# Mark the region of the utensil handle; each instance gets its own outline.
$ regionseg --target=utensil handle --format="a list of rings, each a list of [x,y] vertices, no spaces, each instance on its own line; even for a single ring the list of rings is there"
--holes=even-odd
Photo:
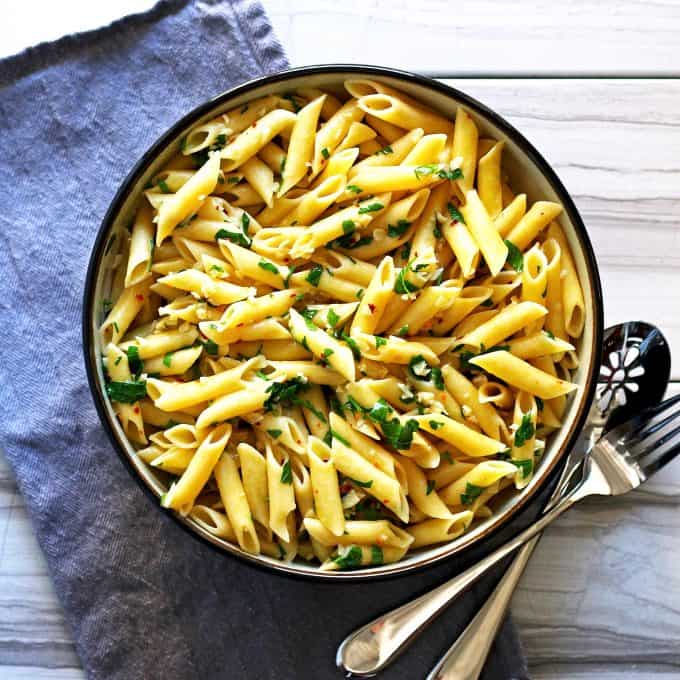
[[[391,663],[426,626],[473,583],[497,563],[540,532],[577,501],[590,493],[587,484],[580,484],[532,525],[473,566],[430,592],[375,619],[349,635],[340,645],[336,657],[338,667],[360,677],[372,676]]]
[[[514,592],[540,536],[536,536],[522,547],[490,596],[454,643],[427,676],[426,680],[478,680],[487,658],[489,651],[507,611]]]

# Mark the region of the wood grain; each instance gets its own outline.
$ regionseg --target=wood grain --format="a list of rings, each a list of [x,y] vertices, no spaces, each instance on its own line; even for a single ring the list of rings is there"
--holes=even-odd
[[[554,3],[544,0],[518,0],[509,5],[492,0],[424,0],[416,3],[405,0],[342,0],[263,0],[281,42],[285,45],[292,64],[349,63],[377,64],[433,74],[488,75],[626,75],[680,75],[680,51],[677,44],[680,31],[680,6],[676,2],[628,0],[607,3],[594,0]]]

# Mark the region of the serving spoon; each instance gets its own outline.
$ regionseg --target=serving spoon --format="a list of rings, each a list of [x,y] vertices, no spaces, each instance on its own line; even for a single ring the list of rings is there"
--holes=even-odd
[[[608,328],[605,332],[603,343],[603,362],[596,396],[584,432],[588,440],[574,447],[570,453],[557,486],[546,509],[550,508],[562,495],[564,485],[574,468],[601,435],[639,412],[660,402],[666,389],[670,373],[670,349],[664,337],[656,327],[643,322],[629,322]],[[490,596],[453,644],[427,676],[426,680],[477,680],[484,666],[494,639],[506,614],[513,594],[534,549],[540,539],[540,534],[522,547]]]
[[[602,380],[586,426],[568,458],[554,494],[546,510],[554,510],[559,500],[563,499],[568,483],[606,427],[619,422],[646,405],[658,402],[665,391],[670,371],[670,354],[667,343],[658,329],[643,322],[629,322],[607,329],[604,338],[604,359],[600,374]],[[421,631],[465,588],[484,572],[478,567],[488,564],[489,558],[497,555],[497,551],[466,572],[428,593],[372,621],[348,636],[338,648],[336,664],[352,675],[367,677],[374,675],[392,662]],[[458,641],[427,678],[465,679],[478,677],[510,597],[535,544],[524,548],[490,598],[500,604],[500,615],[493,601],[480,611]],[[478,646],[475,639],[478,631],[484,635]],[[513,551],[505,545],[500,550],[506,555]],[[486,622],[486,615],[493,612],[495,619]]]

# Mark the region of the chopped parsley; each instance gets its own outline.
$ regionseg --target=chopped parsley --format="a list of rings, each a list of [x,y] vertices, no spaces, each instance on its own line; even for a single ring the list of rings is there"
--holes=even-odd
[[[533,437],[535,433],[535,428],[530,413],[525,413],[522,418],[521,422],[515,433],[514,440],[514,446],[518,448],[522,447],[525,443]]]
[[[389,237],[396,238],[401,237],[408,229],[412,223],[405,219],[399,219],[395,225],[388,224],[387,232]]]
[[[510,461],[521,471],[521,478],[526,479],[530,476],[533,470],[533,459],[525,459],[523,460],[514,460]]]
[[[536,396],[535,399],[536,404],[538,412],[543,411],[544,407],[544,403],[542,399],[541,398]]]
[[[463,216],[459,211],[450,201],[447,205],[447,209],[451,218],[454,222],[458,222],[463,224],[467,224],[466,223]]]
[[[350,477],[351,482],[362,488],[371,488],[373,484],[373,480],[363,481],[358,480],[351,478]]]
[[[480,303],[480,306],[485,307],[493,307],[493,302],[491,298],[489,298]]]
[[[396,280],[394,287],[394,291],[398,294],[406,294],[414,292],[418,290],[418,286],[409,281],[406,277],[409,271],[411,271],[411,263],[407,263],[405,267],[401,268]]]
[[[554,333],[548,330],[544,330],[545,334],[551,339],[554,340],[556,339]]]
[[[274,428],[272,429],[267,429],[266,431],[268,435],[275,439],[279,437],[282,433],[282,430]]]
[[[383,551],[381,547],[376,545],[371,545],[371,565],[382,565],[384,562],[384,558]]]
[[[281,474],[280,481],[285,484],[292,484],[292,471],[291,466],[290,459],[287,459],[285,463],[283,464]]]
[[[327,321],[330,326],[334,328],[340,320],[340,318],[336,312],[330,307],[327,314]]]
[[[427,482],[426,491],[426,495],[430,495],[435,488],[435,481],[433,480],[428,480]]]
[[[386,145],[386,146],[374,153],[376,154],[373,155],[388,155],[394,153],[392,148],[390,145]]]
[[[323,158],[327,160],[330,156],[330,154],[329,150],[325,147],[321,149],[321,156],[322,154]]]
[[[237,231],[229,231],[223,228],[217,231],[214,237],[216,241],[220,239],[225,239],[245,248],[250,248],[252,241],[248,236],[241,232]]]
[[[384,338],[379,336],[375,336],[375,343],[376,349],[378,349],[383,346],[387,344],[387,339]]]
[[[397,335],[401,337],[405,336],[408,332],[409,326],[410,325],[406,324],[400,328],[397,332]]]
[[[350,348],[353,354],[356,359],[360,359],[362,355],[359,347],[355,340],[343,332],[340,337]]]
[[[314,265],[309,271],[307,275],[305,280],[315,287],[318,287],[319,282],[323,272],[323,268],[319,265]]]
[[[331,429],[330,432],[332,438],[336,439],[344,445],[348,447],[350,447],[350,442],[346,439],[337,433],[335,430]]]
[[[298,113],[301,109],[300,105],[297,102],[294,95],[290,93],[287,93],[282,96],[282,98],[290,102],[293,108],[295,113]]]
[[[289,380],[281,382],[273,382],[267,389],[269,396],[264,403],[265,410],[272,410],[276,405],[284,406],[292,403],[292,400],[307,388],[308,384],[306,380],[300,377],[296,377]]]
[[[416,167],[414,171],[416,178],[420,179],[425,176],[436,174],[441,179],[457,180],[463,177],[462,169],[458,168],[453,170],[441,167],[437,164],[427,164]]]
[[[508,249],[507,263],[516,271],[520,273],[523,269],[523,257],[521,252],[517,246],[510,241],[506,239],[504,242]]]
[[[306,320],[310,321],[314,319],[319,310],[310,308],[304,308],[300,313],[302,317]]]
[[[352,544],[345,553],[334,558],[333,562],[341,569],[353,568],[356,567],[361,566],[362,558],[362,551],[360,547]]]
[[[277,275],[281,275],[279,269],[272,263],[265,260],[260,260],[257,265],[264,270],[272,273]]]
[[[115,401],[121,403],[134,403],[147,396],[146,387],[146,381],[111,381],[106,386],[106,391],[111,401]]]
[[[139,348],[135,345],[130,345],[126,351],[130,371],[135,377],[141,374],[143,370],[143,364],[139,356]]]
[[[160,178],[157,182],[157,186],[160,188],[162,193],[166,194],[173,193],[168,186],[165,180]]]
[[[384,205],[378,202],[375,202],[359,208],[358,214],[363,214],[380,211],[384,208]]]
[[[244,211],[241,216],[241,222],[243,230],[246,235],[248,234],[248,230],[250,223],[250,218],[248,214]]]
[[[349,235],[353,233],[356,229],[355,223],[351,220],[344,220],[342,223],[342,227],[344,235]]]
[[[435,431],[442,427],[443,427],[444,423],[434,420],[430,420],[429,423],[430,427]]]
[[[209,339],[202,342],[203,346],[207,354],[213,356],[218,356],[218,345],[212,340]]]
[[[350,184],[346,186],[346,190],[357,194],[362,192],[363,191],[359,186],[352,184]]]
[[[464,505],[469,505],[473,503],[484,491],[484,487],[478,486],[467,482],[465,490],[461,495],[461,503]]]
[[[172,361],[173,352],[169,352],[164,355],[163,359],[163,363],[167,368],[171,367]]]

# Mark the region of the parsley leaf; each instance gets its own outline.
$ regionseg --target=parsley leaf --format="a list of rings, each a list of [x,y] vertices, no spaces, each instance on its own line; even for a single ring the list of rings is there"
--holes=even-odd
[[[352,544],[345,553],[334,558],[333,562],[341,569],[351,568],[361,566],[362,556],[362,551],[360,547]]]
[[[390,145],[386,145],[386,146],[374,153],[376,154],[373,155],[388,155],[394,153],[392,148]]]
[[[459,211],[450,201],[447,205],[447,209],[451,218],[454,222],[458,222],[464,224],[466,224],[465,220],[463,216]]]
[[[434,420],[430,420],[429,423],[430,427],[435,431],[440,428],[443,427],[444,423]]]
[[[517,246],[510,241],[506,239],[504,242],[508,249],[507,262],[512,266],[515,271],[520,272],[523,270],[523,257],[521,252]]]
[[[396,238],[401,237],[408,229],[412,223],[407,220],[402,218],[398,220],[396,225],[388,224],[387,232],[389,237]]]
[[[321,151],[321,155],[322,155],[324,159],[328,159],[330,157],[330,153],[328,149],[324,147]]]
[[[347,190],[354,193],[360,193],[363,191],[359,186],[352,184],[346,186],[346,190]]]
[[[382,346],[383,346],[387,344],[387,339],[383,338],[379,336],[375,336],[375,343],[376,349],[378,349]]]
[[[518,448],[522,447],[526,442],[534,436],[535,430],[530,413],[525,413],[522,418],[521,422],[515,433],[514,442],[514,446]]]
[[[337,325],[340,320],[339,315],[330,307],[327,314],[327,320],[329,325],[333,328]]]
[[[287,459],[285,463],[283,464],[281,474],[280,481],[285,484],[292,484],[292,473],[290,459]]]
[[[213,356],[217,356],[218,352],[218,344],[209,339],[202,342],[203,346],[207,354]]]
[[[349,235],[353,233],[356,229],[355,223],[351,220],[344,220],[342,223],[342,227],[344,235]]]
[[[427,482],[426,491],[426,495],[430,495],[435,488],[435,481],[433,480],[428,480]]]
[[[365,482],[351,478],[350,479],[351,481],[358,486],[364,488],[371,488],[373,484],[373,480],[369,480]]]
[[[466,485],[465,492],[461,494],[461,503],[464,505],[469,505],[473,503],[483,492],[485,488],[467,482]]]
[[[280,275],[279,269],[272,263],[268,262],[264,260],[260,260],[257,265],[264,270],[270,272],[274,274]]]
[[[533,459],[525,459],[523,460],[514,460],[510,461],[521,471],[521,478],[526,479],[530,476],[533,470]]]
[[[536,396],[535,399],[536,404],[538,412],[543,411],[544,406],[544,402],[541,398]]]
[[[384,562],[384,558],[383,551],[381,547],[376,545],[371,545],[371,565],[382,565]]]
[[[141,374],[143,370],[143,364],[139,356],[139,348],[135,345],[130,345],[126,351],[130,371],[135,377]]]
[[[376,212],[381,210],[385,207],[383,204],[376,202],[365,206],[361,206],[359,209],[358,214],[364,214],[372,212]]]
[[[146,387],[146,381],[111,381],[106,386],[106,391],[111,401],[115,401],[121,403],[134,403],[147,396]]]
[[[307,389],[308,383],[302,377],[296,377],[289,380],[281,382],[273,382],[267,389],[269,396],[264,403],[265,410],[271,410],[277,405],[285,406],[292,403],[292,400],[297,397],[300,393]]]
[[[169,352],[164,355],[162,364],[163,363],[167,368],[171,367],[172,361],[173,352]]]
[[[336,439],[344,445],[348,447],[350,447],[350,442],[346,439],[340,435],[334,430],[331,429],[330,432],[332,438]]]
[[[217,231],[214,237],[216,241],[220,239],[225,239],[245,248],[250,248],[252,241],[249,237],[242,233],[237,231],[229,231],[222,228]]]
[[[418,290],[418,286],[417,286],[405,278],[410,270],[410,262],[405,267],[401,268],[396,280],[394,287],[394,291],[398,294],[407,294]]]
[[[277,438],[282,434],[282,430],[274,428],[272,429],[267,429],[266,432],[273,438]]]
[[[310,270],[305,280],[315,287],[318,287],[319,282],[323,272],[323,268],[319,265],[314,265]]]

